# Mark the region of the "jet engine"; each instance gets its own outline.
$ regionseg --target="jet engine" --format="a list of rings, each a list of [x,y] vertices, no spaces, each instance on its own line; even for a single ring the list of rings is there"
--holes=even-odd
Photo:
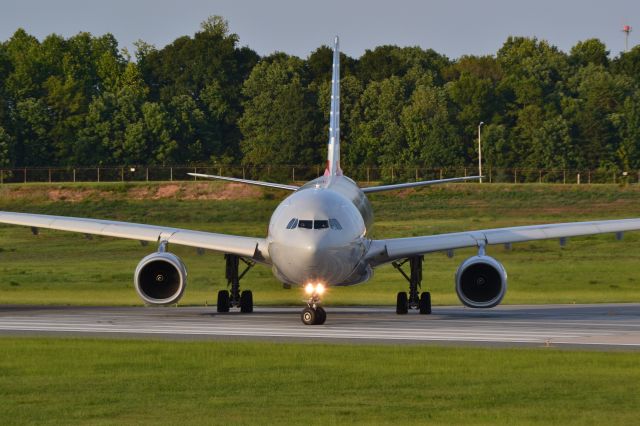
[[[166,252],[157,252],[144,257],[138,265],[134,274],[134,282],[135,288],[140,297],[148,304],[159,305],[166,305],[176,303],[182,296],[186,286],[187,278],[187,274],[186,267],[176,255]]]
[[[507,287],[507,274],[502,264],[492,257],[481,255],[467,258],[459,267],[456,273],[455,281],[457,294],[461,302],[465,305],[472,308],[490,308],[499,304],[505,295]]]

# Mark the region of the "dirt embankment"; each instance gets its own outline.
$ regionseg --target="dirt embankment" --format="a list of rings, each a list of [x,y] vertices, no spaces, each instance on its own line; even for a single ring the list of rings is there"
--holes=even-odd
[[[89,186],[81,185],[8,185],[0,188],[0,197],[6,199],[20,199],[24,200],[81,202],[87,200],[150,200],[166,199],[187,200],[230,200],[259,198],[263,192],[261,188],[237,183],[215,182],[183,182],[179,183],[137,184],[126,183],[122,184],[94,184]]]

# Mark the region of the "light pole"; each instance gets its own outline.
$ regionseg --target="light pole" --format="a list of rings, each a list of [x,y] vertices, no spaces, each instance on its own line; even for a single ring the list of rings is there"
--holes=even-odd
[[[485,123],[481,121],[478,126],[478,150],[479,154],[478,161],[479,176],[481,176],[482,176],[482,159],[481,138],[481,127]],[[479,182],[482,183],[482,177],[480,177],[480,178]]]

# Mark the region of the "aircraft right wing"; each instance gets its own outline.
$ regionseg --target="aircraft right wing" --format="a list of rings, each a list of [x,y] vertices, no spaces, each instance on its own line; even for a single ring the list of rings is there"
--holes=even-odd
[[[69,217],[26,213],[0,212],[0,223],[26,226],[31,227],[35,234],[39,228],[52,229],[94,235],[98,235],[152,242],[165,241],[170,244],[176,244],[211,250],[223,253],[234,254],[259,261],[268,263],[268,252],[265,238],[259,238],[221,234],[168,227],[107,220]]]
[[[366,256],[369,263],[374,266],[400,259],[432,252],[450,250],[469,247],[478,247],[482,245],[507,244],[527,241],[569,237],[640,230],[640,218],[631,219],[562,223],[512,227],[424,236],[381,240],[373,240]]]
[[[269,187],[286,190],[294,191],[300,188],[294,185],[290,185],[282,184],[260,181],[251,180],[229,177],[215,175],[211,175],[196,173],[186,173],[189,175],[195,177],[199,177],[203,178],[229,181],[253,185]]]

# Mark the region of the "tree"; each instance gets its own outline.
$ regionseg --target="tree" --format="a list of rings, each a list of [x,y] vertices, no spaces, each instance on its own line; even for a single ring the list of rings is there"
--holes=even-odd
[[[597,39],[589,39],[587,40],[578,42],[575,46],[572,47],[569,60],[574,66],[583,67],[592,64],[607,67],[609,63],[609,59],[608,58],[609,52],[601,41]]]
[[[320,159],[314,157],[314,148],[311,144],[318,134],[314,126],[315,102],[310,102],[310,91],[303,86],[301,78],[303,63],[300,59],[293,57],[284,57],[280,55],[276,60],[260,62],[253,70],[243,87],[243,94],[246,98],[244,105],[244,113],[239,122],[240,128],[244,136],[241,146],[244,157],[243,161],[248,164],[312,164]]]
[[[402,80],[398,77],[393,77],[380,81],[372,81],[365,89],[356,106],[352,121],[353,143],[349,150],[349,161],[353,164],[392,166],[399,163],[398,154],[403,152],[406,148],[406,141],[400,119],[406,98],[406,88]]]
[[[408,147],[398,155],[406,162],[413,165],[430,168],[459,166],[464,164],[463,146],[459,135],[451,122],[448,105],[449,100],[445,89],[431,86],[419,86],[413,93],[409,104],[403,108],[401,119]]]

